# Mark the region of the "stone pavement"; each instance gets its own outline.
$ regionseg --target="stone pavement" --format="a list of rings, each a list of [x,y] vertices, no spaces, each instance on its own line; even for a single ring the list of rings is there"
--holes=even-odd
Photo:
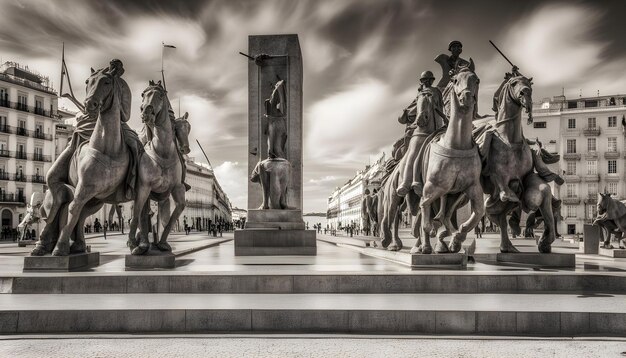
[[[607,340],[593,339],[547,339],[540,337],[516,338],[490,338],[455,336],[451,337],[413,336],[309,335],[196,335],[192,336],[174,335],[151,335],[133,336],[123,335],[57,336],[48,335],[44,336],[0,336],[0,357],[34,357],[60,358],[109,357],[149,358],[157,356],[161,358],[176,357],[217,357],[221,358],[262,357],[274,358],[279,357],[357,357],[384,358],[391,357],[450,358],[454,357],[477,358],[515,358],[538,357],[569,358],[573,357],[600,358],[623,357],[626,350],[626,339]]]

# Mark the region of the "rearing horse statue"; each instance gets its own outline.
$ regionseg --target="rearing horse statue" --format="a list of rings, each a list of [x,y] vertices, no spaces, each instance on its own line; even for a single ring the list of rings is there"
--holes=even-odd
[[[147,214],[149,198],[159,203],[159,215],[164,226],[160,239],[156,246],[161,251],[171,251],[171,247],[167,242],[168,235],[185,207],[185,195],[186,189],[182,179],[184,167],[179,154],[179,148],[184,154],[188,154],[190,150],[187,138],[190,130],[187,114],[181,119],[174,121],[170,119],[171,106],[167,94],[160,81],[156,84],[151,80],[148,87],[142,94],[142,121],[146,127],[148,140],[144,147],[145,151],[140,159],[138,169],[138,179],[132,219],[130,227],[128,243],[133,255],[141,255],[147,253],[150,247],[147,231],[142,219],[139,243],[135,237],[139,220]],[[176,205],[174,211],[169,216],[169,202],[170,194]]]

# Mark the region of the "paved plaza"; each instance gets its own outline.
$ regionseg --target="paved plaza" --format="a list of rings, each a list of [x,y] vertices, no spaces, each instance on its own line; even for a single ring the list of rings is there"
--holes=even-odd
[[[215,357],[224,358],[255,357],[347,357],[430,357],[445,358],[452,357],[475,358],[524,358],[543,357],[566,358],[576,357],[595,358],[623,357],[626,350],[626,339],[607,340],[587,339],[548,339],[540,337],[514,338],[462,337],[369,336],[317,335],[237,335],[153,336],[106,335],[78,336],[74,335],[60,336],[0,336],[0,357],[46,357],[50,358],[121,357],[145,358],[152,357]]]

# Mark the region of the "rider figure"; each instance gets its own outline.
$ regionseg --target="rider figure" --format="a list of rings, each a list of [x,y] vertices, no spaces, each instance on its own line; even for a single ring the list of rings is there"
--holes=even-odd
[[[435,58],[435,62],[439,63],[442,69],[442,77],[436,86],[441,90],[439,91],[444,91],[451,78],[451,70],[453,74],[459,67],[469,67],[473,72],[474,70],[473,62],[464,59],[459,57],[462,52],[463,45],[460,41],[454,40],[449,43],[448,49],[451,53],[451,55],[441,54]]]
[[[421,194],[423,188],[423,184],[421,180],[421,169],[420,165],[415,165],[418,154],[426,138],[435,131],[447,125],[447,119],[443,114],[443,99],[440,90],[436,87],[432,87],[435,78],[431,71],[425,71],[421,73],[417,98],[404,110],[402,115],[398,119],[400,123],[407,123],[407,127],[405,133],[405,142],[408,141],[404,171],[401,174],[401,181],[396,191],[399,196],[405,196],[411,188],[417,193]],[[417,116],[417,103],[420,96],[430,96],[433,107],[433,113],[435,118],[430,119],[435,123],[418,123]]]

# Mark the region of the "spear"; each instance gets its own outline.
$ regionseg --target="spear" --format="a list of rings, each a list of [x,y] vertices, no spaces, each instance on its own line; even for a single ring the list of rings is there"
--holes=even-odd
[[[504,54],[490,39],[489,42],[498,52],[511,66],[516,67]]]

